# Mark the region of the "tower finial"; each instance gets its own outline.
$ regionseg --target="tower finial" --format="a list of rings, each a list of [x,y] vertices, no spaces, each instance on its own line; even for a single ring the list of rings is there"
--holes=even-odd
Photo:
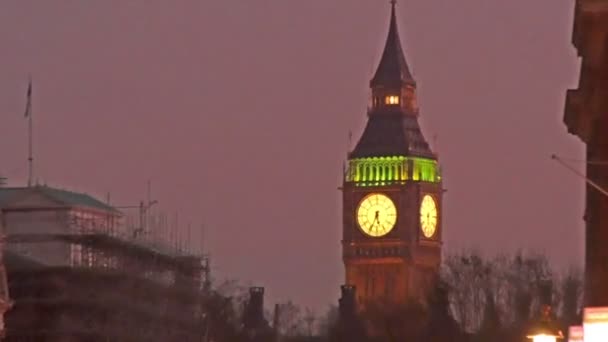
[[[390,0],[391,6],[391,22],[396,22],[396,6],[397,0]]]
[[[385,47],[379,64],[375,74],[370,83],[370,87],[383,87],[400,88],[405,84],[409,84],[415,86],[415,83],[407,65],[400,42],[397,25],[396,8],[396,4],[397,0],[390,0],[391,6],[390,21],[388,34]]]

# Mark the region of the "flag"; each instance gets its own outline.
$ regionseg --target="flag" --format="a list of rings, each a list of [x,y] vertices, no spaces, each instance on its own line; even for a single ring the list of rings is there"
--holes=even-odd
[[[28,85],[27,94],[27,102],[24,117],[27,117],[31,115],[31,101],[32,89],[32,85],[31,78]]]

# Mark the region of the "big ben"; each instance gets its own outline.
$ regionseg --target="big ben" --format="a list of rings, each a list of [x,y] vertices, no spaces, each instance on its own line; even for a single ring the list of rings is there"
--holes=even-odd
[[[438,273],[441,260],[442,232],[442,183],[438,159],[423,136],[418,121],[420,113],[416,99],[417,86],[406,61],[400,41],[395,10],[395,4],[393,0],[391,11],[388,37],[377,69],[370,82],[371,96],[366,127],[354,148],[348,155],[348,167],[343,180],[343,235],[342,244],[346,283],[356,288],[357,302],[363,307],[373,302],[398,304],[414,299],[423,299]]]

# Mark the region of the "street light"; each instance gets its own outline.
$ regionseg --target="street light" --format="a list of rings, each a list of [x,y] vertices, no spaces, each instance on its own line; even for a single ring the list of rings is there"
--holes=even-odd
[[[533,324],[531,326],[528,333],[527,338],[532,340],[534,342],[557,342],[558,339],[563,339],[564,337],[561,331],[551,316],[551,305],[543,305],[541,311],[541,316],[539,320]]]
[[[560,328],[553,318],[551,305],[552,301],[552,284],[550,280],[543,280],[538,287],[541,307],[539,319],[532,323],[532,324],[529,328],[527,338],[532,340],[534,342],[557,342],[558,339],[563,339],[564,337]]]
[[[529,335],[528,338],[532,338],[533,342],[556,342],[558,337],[557,336],[541,334],[542,335],[537,335],[530,337]]]

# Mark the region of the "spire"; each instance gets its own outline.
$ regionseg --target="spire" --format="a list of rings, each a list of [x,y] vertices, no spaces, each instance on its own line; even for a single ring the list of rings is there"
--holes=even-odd
[[[376,73],[370,82],[371,92],[371,106],[368,111],[368,121],[360,139],[353,150],[349,155],[349,159],[388,156],[412,156],[436,160],[436,157],[423,135],[417,120],[419,111],[416,102],[416,84],[410,72],[403,53],[398,33],[395,7],[397,1],[391,0],[391,14],[390,25],[385,47]]]
[[[376,72],[370,83],[371,87],[381,86],[388,87],[400,87],[405,84],[415,85],[415,82],[411,74],[402,49],[397,26],[396,13],[396,0],[391,0],[391,16],[389,30],[383,54]]]

